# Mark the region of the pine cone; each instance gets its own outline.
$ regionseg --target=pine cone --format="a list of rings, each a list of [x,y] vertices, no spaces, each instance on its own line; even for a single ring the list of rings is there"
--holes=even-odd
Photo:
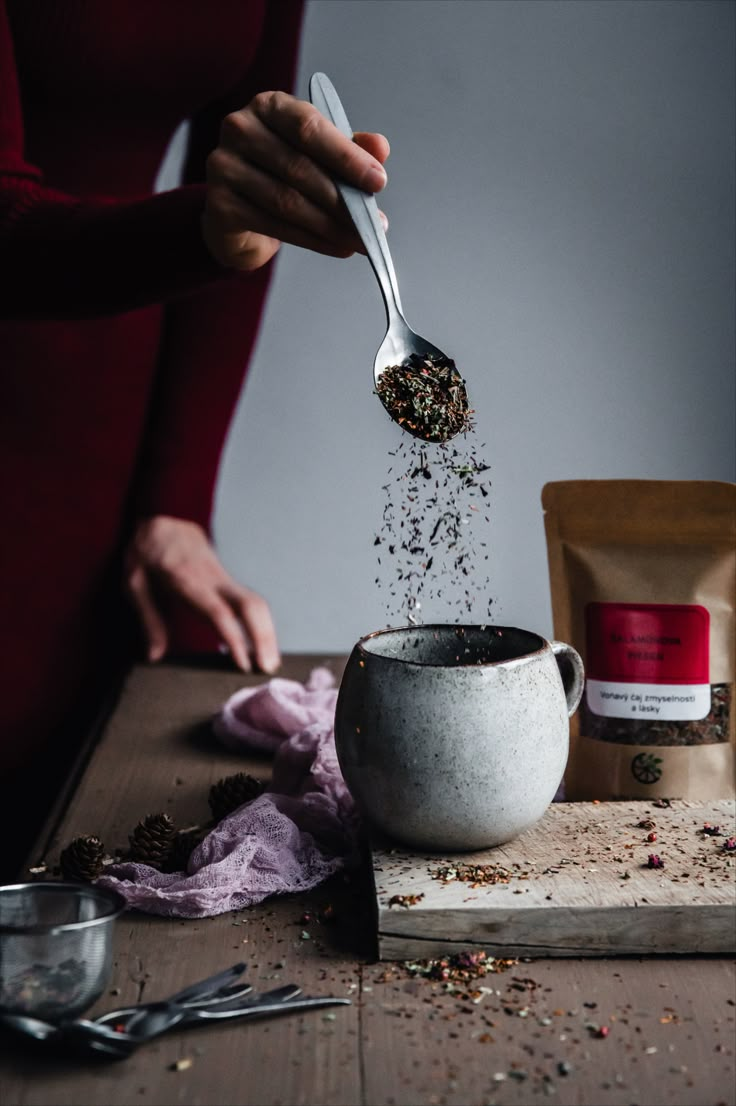
[[[162,867],[171,849],[176,833],[176,826],[167,813],[159,813],[148,816],[137,825],[129,838],[130,847],[129,854],[129,859],[136,862],[141,862],[155,868]]]
[[[222,779],[211,787],[209,794],[209,803],[214,819],[218,822],[242,805],[259,797],[264,792],[264,784],[260,781],[246,773],[241,772]]]
[[[104,846],[101,840],[93,835],[84,835],[74,839],[61,851],[60,858],[61,871],[64,878],[73,882],[91,882],[101,873],[103,868]]]
[[[208,826],[196,826],[176,833],[172,846],[165,860],[165,871],[170,872],[186,871],[190,855],[194,849],[204,838],[209,830]]]

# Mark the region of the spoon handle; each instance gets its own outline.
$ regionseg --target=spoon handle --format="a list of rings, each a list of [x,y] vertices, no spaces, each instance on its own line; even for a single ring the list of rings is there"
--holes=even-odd
[[[336,179],[335,183],[367,252],[368,257],[380,286],[390,326],[397,316],[406,325],[399,293],[397,278],[375,198],[370,194]],[[312,75],[309,85],[310,99],[313,105],[349,139],[353,139],[353,132],[341,102],[332,83],[324,73],[317,72]]]

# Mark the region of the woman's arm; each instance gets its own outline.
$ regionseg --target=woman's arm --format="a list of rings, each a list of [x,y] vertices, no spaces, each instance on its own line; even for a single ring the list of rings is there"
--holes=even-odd
[[[81,199],[46,186],[41,169],[25,161],[23,123],[11,34],[4,0],[0,0],[0,319],[87,318],[116,313],[166,300],[214,281],[228,280],[229,275],[213,258],[203,242],[200,226],[207,188],[201,183],[167,193],[133,200]]]
[[[166,515],[182,517],[208,527],[220,454],[242,385],[257,333],[273,265],[268,264],[231,280],[199,291],[167,306],[156,382],[141,468],[137,503],[140,515]],[[217,145],[222,117],[235,106],[245,104],[264,87],[289,91],[294,80],[302,15],[302,0],[281,0],[270,5],[259,51],[248,77],[224,99],[210,105],[191,121],[183,178],[185,185],[195,186],[205,180],[207,157]]]
[[[75,197],[45,185],[41,170],[25,161],[22,112],[5,1],[0,0],[0,319],[86,318],[118,313],[157,302],[168,301],[210,282],[228,280],[234,270],[257,270],[286,241],[337,256],[348,256],[360,245],[330,177],[336,172],[357,186],[377,192],[386,178],[380,163],[387,155],[387,143],[377,135],[358,135],[352,144],[307,104],[281,92],[268,64],[287,55],[301,8],[300,0],[277,0],[269,5],[264,52],[237,98],[213,105],[207,118],[200,120],[211,151],[207,175],[196,173],[198,182],[159,195],[124,201],[101,197]],[[198,149],[192,146],[192,164],[201,162]]]
[[[213,651],[223,639],[240,667],[274,671],[279,663],[278,645],[268,606],[260,596],[232,580],[219,563],[208,539],[213,498],[221,452],[255,341],[272,268],[270,264],[167,305],[158,374],[140,468],[135,503],[139,519],[128,551],[127,586],[143,625],[150,659],[157,660],[171,647],[182,652]],[[302,2],[284,1],[271,5],[259,52],[245,82],[223,99],[210,105],[192,120],[182,179],[191,186],[205,180],[207,157],[217,145],[223,116],[247,103],[263,88],[290,90],[293,84],[302,14]]]

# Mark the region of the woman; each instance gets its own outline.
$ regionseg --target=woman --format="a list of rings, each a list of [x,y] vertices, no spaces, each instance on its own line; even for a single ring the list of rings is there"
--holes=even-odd
[[[150,660],[202,642],[180,614],[185,607],[210,629],[209,647],[223,640],[240,667],[274,671],[280,660],[268,604],[225,572],[209,539],[209,523],[219,456],[256,335],[273,256],[283,241],[342,258],[360,248],[330,179],[333,172],[372,192],[383,187],[388,144],[377,134],[356,135],[350,144],[309,105],[290,96],[302,13],[299,0],[156,0],[113,0],[97,5],[80,0],[0,1],[0,446],[4,454],[0,553],[2,696],[0,703],[0,770],[4,851],[1,879],[13,875],[37,831],[114,670],[132,655],[131,609],[137,613]],[[181,188],[152,196],[153,182],[172,132],[184,118],[192,122]]]

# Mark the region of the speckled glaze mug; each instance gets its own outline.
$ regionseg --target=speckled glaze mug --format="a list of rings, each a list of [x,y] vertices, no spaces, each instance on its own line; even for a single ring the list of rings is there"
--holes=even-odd
[[[384,835],[421,850],[474,850],[494,846],[514,838],[541,818],[560,784],[569,751],[569,718],[581,699],[584,677],[582,659],[570,645],[548,641],[534,633],[514,627],[427,625],[384,630],[364,636],[352,650],[339,690],[335,727],[336,749],[342,773],[362,815]]]

